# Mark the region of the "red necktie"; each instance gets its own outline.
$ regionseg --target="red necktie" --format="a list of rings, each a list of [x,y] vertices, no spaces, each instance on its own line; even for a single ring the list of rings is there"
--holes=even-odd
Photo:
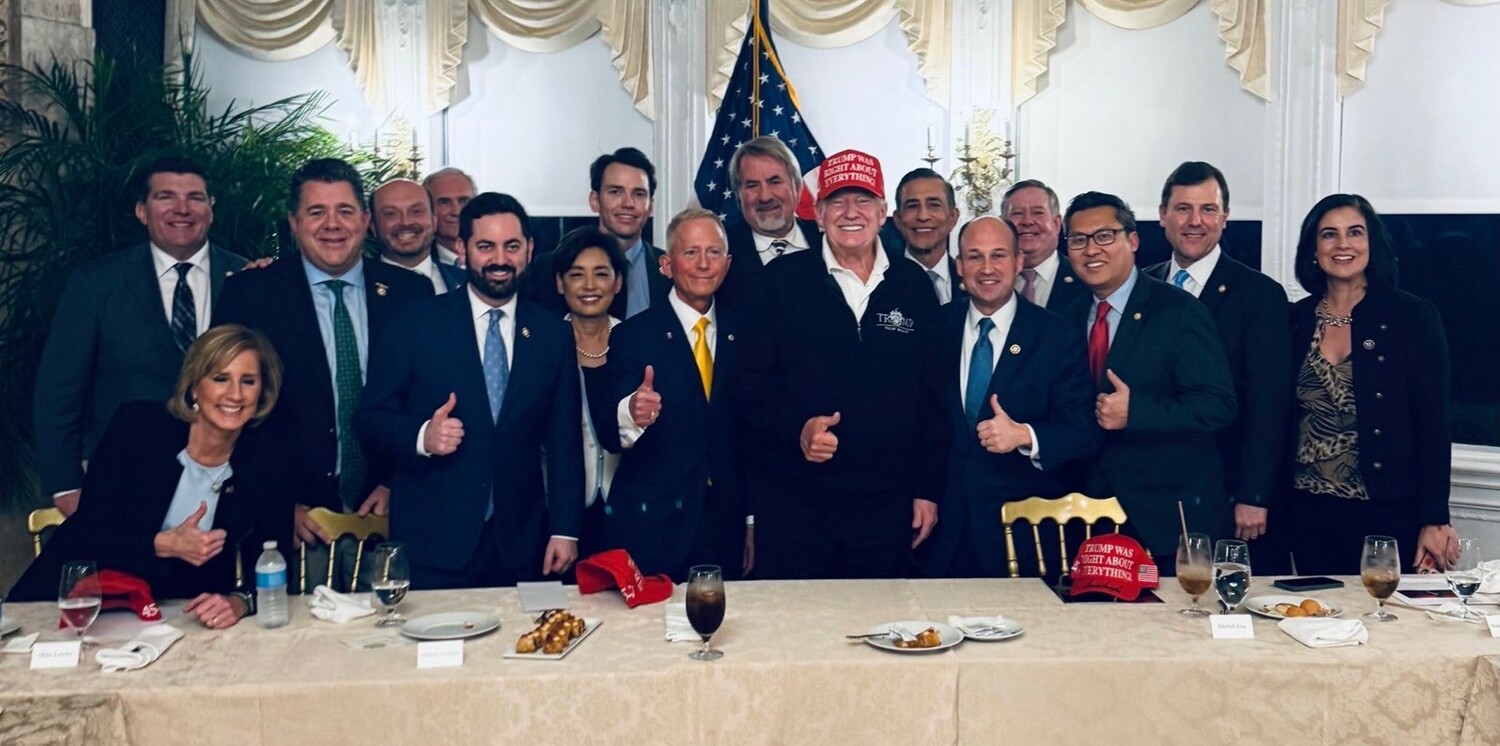
[[[1089,335],[1088,346],[1088,361],[1093,377],[1096,382],[1101,378],[1110,346],[1107,316],[1112,307],[1105,301],[1101,301],[1097,307],[1095,319]]]

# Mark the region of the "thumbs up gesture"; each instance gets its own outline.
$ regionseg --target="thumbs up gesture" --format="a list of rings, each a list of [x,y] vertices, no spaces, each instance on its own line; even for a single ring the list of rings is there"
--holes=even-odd
[[[804,457],[811,463],[824,463],[834,456],[838,446],[838,437],[829,430],[840,423],[841,415],[838,411],[829,416],[815,416],[806,421],[802,429],[799,441]]]
[[[1114,389],[1113,393],[1096,395],[1096,420],[1101,428],[1107,430],[1125,430],[1128,422],[1130,388],[1111,370],[1106,370],[1106,374]]]
[[[200,529],[200,523],[207,513],[207,502],[200,502],[199,508],[179,525],[170,530],[159,532],[154,539],[154,548],[157,557],[180,559],[194,566],[202,566],[222,551],[227,537],[226,531],[219,529],[204,531]]]
[[[654,377],[654,368],[650,365],[646,365],[642,382],[630,398],[629,411],[634,424],[638,427],[643,429],[654,423],[659,416],[662,404],[661,396],[653,389]]]
[[[454,453],[461,443],[464,434],[462,421],[450,415],[456,404],[456,394],[451,393],[446,402],[436,410],[427,423],[423,436],[423,448],[432,455],[442,456]]]
[[[1020,447],[1032,445],[1030,430],[1026,425],[1013,421],[999,404],[997,396],[992,393],[989,402],[995,417],[979,422],[976,430],[981,445],[989,452],[999,454],[1009,453]]]

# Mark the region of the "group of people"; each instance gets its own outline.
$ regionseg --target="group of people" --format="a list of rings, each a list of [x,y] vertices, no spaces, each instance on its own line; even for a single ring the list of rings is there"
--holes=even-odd
[[[745,141],[729,165],[741,217],[726,225],[714,213],[688,207],[666,223],[664,249],[646,239],[657,181],[653,163],[633,147],[600,156],[590,168],[589,204],[599,221],[538,252],[526,208],[452,168],[366,190],[357,171],[335,158],[308,161],[291,180],[287,216],[298,254],[252,264],[207,240],[214,213],[210,178],[192,161],[168,157],[143,169],[136,212],[151,240],[79,267],[63,292],[37,378],[36,421],[42,484],[68,518],[9,596],[15,600],[51,597],[62,561],[86,557],[145,578],[160,595],[196,598],[191,608],[205,625],[222,628],[253,612],[253,597],[234,585],[234,556],[250,563],[264,540],[294,542],[310,556],[304,570],[316,584],[331,538],[306,516],[311,507],[389,516],[390,538],[408,545],[414,589],[491,586],[568,573],[578,557],[624,547],[642,571],[682,579],[691,565],[711,562],[753,578],[1000,577],[1008,572],[1000,505],[1034,496],[1118,496],[1132,532],[1171,575],[1183,508],[1189,530],[1253,541],[1258,570],[1355,573],[1364,534],[1397,536],[1405,567],[1446,567],[1458,550],[1448,514],[1448,355],[1433,304],[1397,289],[1394,251],[1374,208],[1357,194],[1323,198],[1302,222],[1295,275],[1310,296],[1293,306],[1278,283],[1230,257],[1219,244],[1229,216],[1229,183],[1211,164],[1184,162],[1164,180],[1158,217],[1173,251],[1167,263],[1137,268],[1137,216],[1119,196],[1086,191],[1066,205],[1040,180],[1009,187],[998,212],[960,225],[952,186],[929,168],[907,172],[889,195],[880,162],[854,149],[828,156],[813,186],[777,137]],[[813,190],[816,221],[796,217],[803,189]],[[905,246],[887,246],[879,236],[889,214]],[[1017,542],[1020,566],[1036,571],[1030,542]]]

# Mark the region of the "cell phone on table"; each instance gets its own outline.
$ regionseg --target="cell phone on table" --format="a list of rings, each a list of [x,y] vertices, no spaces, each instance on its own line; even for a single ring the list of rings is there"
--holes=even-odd
[[[1324,576],[1314,576],[1310,577],[1296,577],[1279,579],[1273,582],[1274,587],[1292,592],[1304,592],[1340,588],[1344,587],[1344,583],[1337,579]]]

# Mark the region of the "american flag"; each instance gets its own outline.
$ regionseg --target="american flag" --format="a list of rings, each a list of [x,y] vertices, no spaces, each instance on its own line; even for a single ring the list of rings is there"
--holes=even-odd
[[[1150,565],[1142,565],[1138,566],[1138,579],[1141,584],[1152,584],[1159,583],[1159,575],[1158,568],[1154,564]]]
[[[746,141],[762,135],[777,137],[785,143],[796,157],[803,175],[810,172],[823,161],[824,155],[799,110],[796,92],[786,75],[769,32],[768,0],[758,0],[719,110],[713,131],[695,180],[695,189],[700,205],[727,220],[739,214],[739,208],[730,185],[729,164],[734,152]],[[801,200],[810,206],[810,196],[805,189]]]

